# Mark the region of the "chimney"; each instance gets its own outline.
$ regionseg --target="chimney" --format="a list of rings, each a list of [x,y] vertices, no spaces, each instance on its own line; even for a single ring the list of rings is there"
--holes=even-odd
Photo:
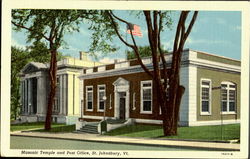
[[[80,54],[80,58],[79,56],[80,60],[87,61],[88,61],[87,54],[86,52],[81,51],[79,52]]]

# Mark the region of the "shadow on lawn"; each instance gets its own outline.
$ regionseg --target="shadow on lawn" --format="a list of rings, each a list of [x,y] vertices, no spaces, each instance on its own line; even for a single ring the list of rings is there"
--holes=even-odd
[[[59,132],[73,132],[75,129],[75,125],[65,125],[61,126],[56,126],[54,127],[52,126],[51,130],[47,131],[49,130],[42,129],[32,130],[35,132],[56,132],[54,133]]]
[[[118,135],[129,134],[133,133],[149,131],[159,129],[161,130],[162,128],[161,126],[155,125],[150,125],[138,124],[134,124],[136,125],[131,125],[122,127],[111,131],[106,133],[105,134],[105,135],[109,135],[113,136]]]

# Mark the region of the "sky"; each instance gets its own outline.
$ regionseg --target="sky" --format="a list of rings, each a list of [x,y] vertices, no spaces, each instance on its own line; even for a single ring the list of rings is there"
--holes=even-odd
[[[233,11],[199,11],[198,17],[188,38],[186,42],[185,47],[190,49],[209,53],[221,56],[232,58],[240,61],[241,55],[241,12]],[[91,41],[91,37],[92,31],[88,29],[88,25],[84,23],[80,25],[80,33],[75,33],[65,34],[64,39],[67,44],[67,47],[62,47],[58,50],[65,55],[69,55],[74,57],[79,58],[79,51],[83,51],[88,52]],[[143,37],[136,37],[136,41],[138,46],[142,46],[149,45],[147,34],[147,27],[143,16],[139,19],[132,16],[126,11],[114,11],[115,14],[120,17],[123,18],[131,23],[139,25],[143,34]],[[171,17],[173,21],[172,29],[166,29],[161,35],[161,42],[164,48],[171,51],[173,46],[173,41],[180,12],[176,11],[171,13]],[[97,52],[99,62],[109,63],[116,59],[124,60],[126,58],[125,54],[125,50],[128,49],[116,36],[113,44],[121,48],[116,52],[104,56],[103,54]],[[12,31],[12,39],[11,44],[15,46],[23,48],[28,45],[30,45],[26,43],[26,32],[18,32]],[[126,25],[121,24],[121,31],[125,36]],[[127,33],[127,37],[128,42],[131,42],[130,37]],[[93,57],[88,57],[91,59]]]

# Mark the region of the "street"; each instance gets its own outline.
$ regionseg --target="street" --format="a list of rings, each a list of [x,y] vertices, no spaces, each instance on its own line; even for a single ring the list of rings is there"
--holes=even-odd
[[[128,144],[112,143],[99,142],[85,141],[68,140],[60,139],[51,139],[32,137],[11,136],[10,139],[10,148],[13,149],[60,149],[81,150],[136,150],[141,151],[139,150],[148,151],[178,151],[198,151],[197,149],[185,148],[176,148],[164,146],[149,146]]]

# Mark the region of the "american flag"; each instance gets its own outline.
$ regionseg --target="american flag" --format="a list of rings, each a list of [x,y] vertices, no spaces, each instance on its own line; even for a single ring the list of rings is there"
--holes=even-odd
[[[127,26],[127,33],[130,34],[131,34],[130,28],[132,31],[132,35],[138,36],[142,37],[140,36],[144,36],[143,35],[140,29],[140,26],[133,24],[129,23]]]

